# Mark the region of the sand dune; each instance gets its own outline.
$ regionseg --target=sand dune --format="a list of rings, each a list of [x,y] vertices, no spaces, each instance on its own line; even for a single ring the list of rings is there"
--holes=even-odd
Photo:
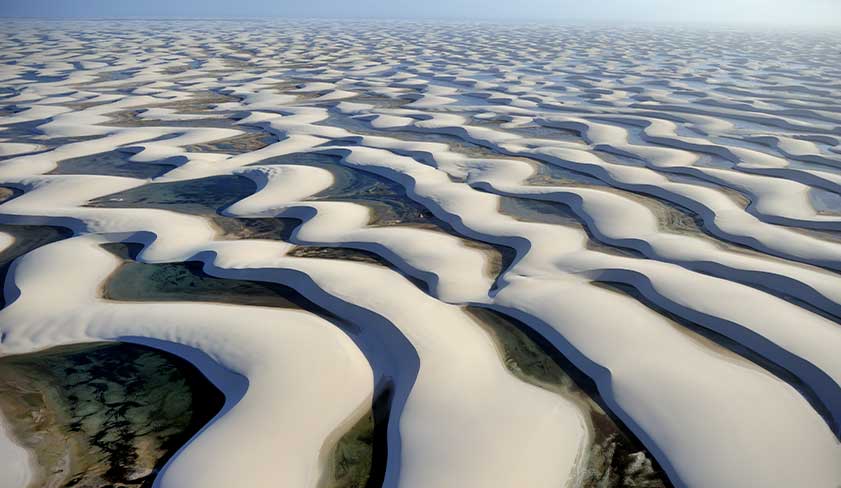
[[[834,487],[841,484],[841,318],[841,92],[837,35],[396,22],[24,21],[0,24],[0,224],[0,259],[6,279],[0,321],[0,356],[24,354],[63,344],[117,339],[165,348],[190,360],[228,397],[224,409],[164,467],[154,484],[161,487],[330,486],[341,439],[370,415],[374,422],[372,474],[384,487],[553,487],[557,486]],[[191,266],[197,276],[289,290],[289,297],[238,297],[218,291],[143,298],[153,283],[124,283],[132,299],[110,298],[108,286],[126,263]],[[0,422],[0,486],[36,486],[38,456]],[[506,343],[478,313],[478,307],[501,314],[540,347]],[[600,410],[639,451],[618,455],[593,413]],[[540,374],[540,360],[561,363],[571,386],[548,385]],[[43,240],[26,233],[57,226],[71,232]],[[514,353],[517,346],[540,358],[530,365]],[[120,258],[108,249],[120,243],[136,251]]]

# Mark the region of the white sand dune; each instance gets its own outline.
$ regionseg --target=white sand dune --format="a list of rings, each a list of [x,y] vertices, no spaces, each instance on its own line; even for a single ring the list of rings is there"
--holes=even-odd
[[[384,487],[491,488],[578,486],[593,482],[600,437],[583,403],[524,381],[515,362],[464,306],[480,306],[514,317],[593,382],[602,403],[659,464],[660,473],[677,487],[838,487],[841,483],[841,233],[841,117],[838,36],[652,29],[373,22],[78,21],[47,24],[29,21],[0,24],[0,186],[18,190],[0,205],[0,249],[10,259],[0,320],[0,355],[20,354],[68,343],[121,339],[166,347],[190,360],[195,349],[208,359],[198,366],[229,396],[226,408],[170,461],[155,483],[160,487],[323,486],[328,457],[337,439],[369,410],[379,387],[394,384],[388,422]],[[103,298],[102,288],[122,261],[101,246],[116,241],[142,245],[137,261],[148,263],[200,262],[208,276],[284,284],[350,327],[340,327],[310,310],[200,302],[118,302]],[[213,189],[123,201],[120,194],[195,182],[210,176],[253,182],[253,192],[223,202]],[[0,431],[0,487],[27,486],[32,456]],[[74,235],[15,257],[21,225],[68,227]],[[282,235],[221,232],[220,222],[247,224],[294,218],[294,228]]]
[[[10,428],[5,420],[0,419],[0,454],[3,460],[3,470],[0,474],[0,485],[5,486],[27,486],[32,478],[30,472],[31,468],[30,463],[34,462],[29,453],[25,448],[18,444],[9,431]]]
[[[231,410],[204,432],[168,468],[160,486],[230,486],[241,482],[253,486],[275,486],[278,482],[296,486],[315,486],[320,476],[325,439],[348,422],[370,401],[373,386],[371,368],[352,340],[329,323],[304,311],[183,302],[151,304],[113,303],[98,298],[99,286],[119,263],[117,259],[97,245],[103,241],[93,236],[72,239],[41,248],[16,262],[14,277],[21,297],[4,312],[3,323],[11,323],[21,333],[8,336],[3,347],[10,354],[49,343],[57,344],[135,336],[165,340],[200,349],[230,370],[248,378],[248,390]],[[55,268],[66,270],[61,277],[43,270]],[[239,439],[242,449],[229,449],[232,439]],[[316,382],[307,380],[309,373],[320,379]],[[63,265],[70,255],[74,265]],[[45,312],[43,302],[52,304]]]

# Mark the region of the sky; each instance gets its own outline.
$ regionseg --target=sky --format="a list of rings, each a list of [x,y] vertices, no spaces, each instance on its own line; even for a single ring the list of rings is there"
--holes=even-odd
[[[587,22],[633,22],[680,23],[691,22],[733,24],[758,24],[788,26],[818,25],[841,28],[841,0],[0,0],[0,17],[195,17],[199,18],[234,17],[403,18],[421,18],[495,20],[529,20]]]

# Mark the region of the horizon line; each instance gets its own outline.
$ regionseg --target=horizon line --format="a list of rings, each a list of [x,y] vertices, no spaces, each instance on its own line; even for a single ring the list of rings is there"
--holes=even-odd
[[[554,18],[472,18],[457,16],[415,16],[411,17],[383,16],[347,16],[341,17],[298,15],[251,15],[237,16],[141,15],[94,16],[58,16],[4,15],[0,14],[0,21],[27,20],[54,21],[238,21],[244,20],[268,22],[275,20],[303,20],[345,22],[379,21],[384,22],[436,22],[504,24],[509,25],[535,24],[548,25],[578,25],[585,24],[617,27],[630,26],[712,27],[735,28],[769,28],[791,30],[811,29],[841,31],[841,25],[834,23],[824,23],[790,22],[785,23],[767,22],[735,21],[728,22],[705,20],[634,19],[630,21],[614,18],[599,19],[586,17]]]

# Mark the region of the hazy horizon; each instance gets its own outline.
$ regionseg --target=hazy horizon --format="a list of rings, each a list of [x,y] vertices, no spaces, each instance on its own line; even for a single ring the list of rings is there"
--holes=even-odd
[[[417,19],[576,22],[687,23],[833,27],[841,29],[841,7],[836,0],[810,0],[792,1],[770,0],[710,0],[702,5],[662,0],[605,0],[596,5],[584,4],[579,0],[526,0],[516,6],[498,1],[458,0],[429,0],[423,4],[400,4],[383,0],[364,0],[351,3],[337,0],[313,0],[304,4],[291,4],[266,0],[246,0],[234,3],[220,0],[190,0],[175,2],[160,0],[149,0],[145,2],[114,2],[106,0],[39,0],[19,1],[1,0],[0,17],[73,18],[224,18],[260,17],[375,19]]]
[[[304,0],[0,0],[0,349],[0,488],[70,487],[225,488],[668,488],[681,487],[841,488],[841,127],[841,0],[522,0],[517,4],[493,0]]]

